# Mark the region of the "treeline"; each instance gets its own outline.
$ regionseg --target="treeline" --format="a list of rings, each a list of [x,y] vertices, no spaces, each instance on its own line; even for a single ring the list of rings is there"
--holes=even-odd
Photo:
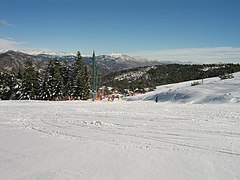
[[[171,64],[161,65],[157,65],[150,68],[146,67],[135,68],[130,70],[126,70],[119,72],[115,72],[110,74],[105,78],[103,79],[104,85],[116,87],[119,91],[123,93],[127,89],[131,91],[143,93],[149,90],[152,90],[156,88],[156,86],[174,83],[184,82],[185,81],[196,80],[224,75],[226,73],[232,73],[240,71],[240,64],[235,64],[229,63],[227,64],[214,64],[192,65]],[[115,78],[120,75],[127,74],[132,74],[132,78],[120,78],[122,79]],[[143,74],[137,77],[133,75],[137,72],[143,72],[137,74]]]
[[[5,100],[44,100],[54,100],[77,99],[82,99],[84,100],[89,99],[90,87],[90,73],[86,65],[83,63],[81,54],[82,53],[78,52],[74,63],[70,65],[67,61],[63,62],[63,63],[56,59],[49,62],[46,68],[40,70],[36,70],[31,61],[27,62],[23,71],[21,69],[17,72],[0,72],[0,99]]]

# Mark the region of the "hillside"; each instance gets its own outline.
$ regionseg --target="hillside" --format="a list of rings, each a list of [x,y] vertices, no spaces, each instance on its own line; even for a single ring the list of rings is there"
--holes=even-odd
[[[190,81],[174,84],[170,84],[156,87],[158,88],[155,91],[144,94],[126,98],[129,101],[134,101],[138,100],[145,101],[151,101],[166,102],[190,104],[201,104],[212,103],[216,104],[229,103],[240,103],[240,72],[234,74],[234,78],[230,79],[221,80],[221,79],[217,77],[213,78],[208,78],[203,80],[203,84],[200,84],[195,86],[191,86],[192,83],[196,81]],[[201,83],[201,81],[197,81],[199,82]]]
[[[102,85],[111,86],[117,88],[120,92],[124,92],[125,89],[128,89],[132,91],[145,92],[149,90],[152,90],[156,88],[156,86],[187,81],[194,80],[200,80],[208,77],[217,77],[226,73],[232,73],[240,71],[240,64],[214,64],[192,65],[170,64],[166,64],[164,65],[160,65],[145,67],[136,68],[127,70],[122,70],[124,71],[110,73],[107,77],[102,77]]]
[[[46,66],[48,62],[48,59],[45,59],[43,58],[30,55],[21,52],[11,51],[7,51],[7,52],[0,54],[0,71],[11,71],[15,72],[19,70],[20,69],[21,71],[24,67],[27,61],[32,61],[34,65],[37,69],[41,69],[41,68]]]

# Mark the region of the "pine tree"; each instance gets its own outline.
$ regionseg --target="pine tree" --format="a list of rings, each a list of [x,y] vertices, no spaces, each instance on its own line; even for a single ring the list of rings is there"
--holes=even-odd
[[[61,73],[62,69],[61,63],[57,60],[56,59],[50,61],[46,70],[44,74],[44,76],[41,88],[41,98],[45,100],[59,100],[63,99],[64,91],[63,82],[62,71]]]
[[[74,99],[87,99],[89,95],[89,75],[88,70],[85,64],[83,63],[81,54],[78,50],[77,55],[77,56],[74,63],[73,62],[72,77],[72,88],[71,86],[72,91],[72,95]]]
[[[21,96],[21,92],[22,84],[23,74],[21,69],[19,69],[17,73],[10,72],[11,76],[10,74],[11,82],[10,88],[11,90],[11,96],[8,98],[14,100],[19,100]]]
[[[54,69],[53,82],[53,86],[54,90],[53,95],[54,100],[61,100],[63,97],[63,79],[61,71],[62,69],[61,63],[57,60],[55,60],[54,63]]]
[[[82,76],[83,82],[83,91],[82,96],[83,94],[82,99],[83,99],[85,100],[89,98],[90,92],[90,84],[89,82],[90,78],[90,74],[88,69],[86,65],[84,67],[83,74],[83,78]]]
[[[49,84],[48,82],[49,78],[48,74],[49,75],[47,71],[45,70],[42,74],[41,83],[40,81],[41,90],[40,88],[40,93],[39,95],[41,100],[52,100],[51,93],[49,88]]]
[[[11,87],[12,86],[11,79],[11,75],[9,73],[5,72],[1,72],[0,75],[0,99],[3,100],[9,100],[11,96],[12,92]]]
[[[21,99],[20,98],[21,94],[22,80],[23,76],[22,78],[22,73],[20,69],[19,71],[15,76],[15,73],[12,77],[12,93],[10,99],[15,100]]]
[[[24,71],[23,76],[22,82],[20,90],[21,93],[19,98],[22,99],[27,99],[32,100],[39,99],[39,87],[40,89],[39,80],[39,74],[35,69],[31,61],[27,61]]]
[[[62,64],[62,69],[61,71],[63,79],[63,97],[65,97],[65,99],[68,98],[70,98],[71,94],[71,71],[70,66],[67,61],[64,61],[63,66]]]

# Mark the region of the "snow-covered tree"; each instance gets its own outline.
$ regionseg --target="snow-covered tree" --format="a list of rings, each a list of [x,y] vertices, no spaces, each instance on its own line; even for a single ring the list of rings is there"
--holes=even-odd
[[[11,76],[10,74],[5,72],[1,72],[0,75],[0,99],[5,100],[10,99],[11,93],[12,93],[11,88]]]
[[[28,61],[25,66],[24,72],[23,74],[21,86],[19,89],[20,93],[19,95],[19,99],[27,99],[32,100],[39,99],[39,92],[40,86],[39,82],[40,76],[38,72],[35,69],[31,61]]]
[[[84,99],[88,98],[89,94],[89,73],[87,68],[85,64],[83,63],[81,54],[78,50],[77,55],[77,56],[74,63],[73,62],[72,71],[72,84],[71,89],[73,98],[76,99]]]
[[[61,100],[63,97],[63,88],[64,90],[63,83],[63,79],[62,75],[61,70],[62,67],[60,62],[57,60],[51,60],[49,63],[47,68],[43,74],[43,80],[41,84],[41,88],[40,97],[44,100]]]
[[[72,78],[71,75],[71,68],[68,62],[67,61],[63,61],[65,62],[62,64],[61,74],[62,72],[63,82],[63,96],[66,98],[71,96],[71,81],[72,83],[71,78]]]

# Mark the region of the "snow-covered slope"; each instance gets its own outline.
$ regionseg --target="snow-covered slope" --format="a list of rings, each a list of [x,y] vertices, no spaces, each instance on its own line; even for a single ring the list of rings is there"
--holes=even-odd
[[[83,102],[79,101],[67,102],[12,101],[0,101],[0,179],[7,180],[15,179],[24,180],[63,180],[67,179],[80,180],[110,180],[114,179],[121,180],[144,180],[148,179],[155,180],[161,179],[168,180],[226,180],[237,180],[240,176],[240,109],[238,104],[223,104],[215,106],[210,105],[158,103],[141,101],[108,103],[100,102]]]
[[[115,180],[156,180],[160,179],[169,180],[238,180],[240,176],[240,112],[239,103],[231,103],[239,101],[239,73],[235,73],[235,78],[221,81],[217,78],[205,79],[203,85],[191,87],[189,82],[158,87],[157,91],[153,93],[135,97],[135,100],[144,99],[154,100],[154,95],[159,94],[159,101],[183,102],[184,103],[156,103],[152,101],[117,101],[110,103],[106,102],[76,101],[53,102],[33,101],[0,101],[0,179],[7,180],[17,179],[22,180],[63,180],[67,179],[76,180]],[[219,103],[213,105],[205,102]]]
[[[192,83],[197,81],[192,81],[175,84],[166,85],[162,86],[158,86],[156,90],[145,94],[127,98],[127,100],[133,101],[134,100],[155,101],[157,97],[158,102],[164,102],[187,103],[203,104],[208,103],[240,103],[240,72],[234,74],[234,78],[222,80],[218,77],[214,78],[204,79],[202,84],[195,86],[191,86]],[[199,79],[197,82],[202,83]]]

